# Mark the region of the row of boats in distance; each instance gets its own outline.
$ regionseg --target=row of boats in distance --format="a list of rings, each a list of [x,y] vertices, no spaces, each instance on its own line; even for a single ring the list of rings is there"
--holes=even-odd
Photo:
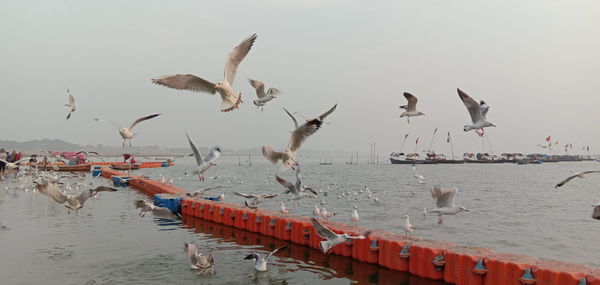
[[[448,159],[442,154],[437,154],[434,152],[428,152],[423,160],[418,153],[410,153],[406,154],[402,153],[391,153],[389,159],[392,164],[452,164],[475,163],[505,163],[528,164],[536,164],[556,162],[575,161],[594,161],[594,159],[589,156],[577,155],[551,155],[535,153],[525,155],[521,153],[503,153],[499,156],[487,153],[467,153],[463,154],[463,159]]]

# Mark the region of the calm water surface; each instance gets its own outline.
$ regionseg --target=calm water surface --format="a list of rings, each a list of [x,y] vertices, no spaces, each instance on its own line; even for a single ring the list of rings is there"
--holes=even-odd
[[[442,284],[333,255],[323,255],[318,251],[267,237],[191,218],[178,222],[157,220],[148,215],[141,219],[132,202],[147,196],[126,187],[115,193],[103,193],[99,200],[88,200],[85,207],[76,214],[67,214],[66,208],[35,192],[21,190],[15,181],[9,178],[0,183],[0,274],[3,284],[84,284],[91,280],[101,284],[163,284],[170,281],[179,284],[346,284],[350,283],[397,284]],[[414,234],[423,238],[454,242],[461,245],[490,247],[498,252],[525,254],[547,259],[557,259],[600,267],[600,258],[597,254],[600,223],[590,218],[592,204],[600,202],[600,176],[591,176],[585,180],[577,179],[559,190],[554,190],[553,185],[567,175],[579,171],[600,168],[600,164],[592,162],[552,163],[537,165],[494,164],[490,165],[422,165],[417,170],[427,178],[423,186],[414,178],[410,165],[347,165],[341,162],[330,165],[318,165],[318,159],[304,158],[302,168],[305,183],[327,192],[325,207],[338,214],[331,220],[348,223],[351,206],[358,206],[361,217],[360,226],[401,233],[400,216],[409,214],[416,229]],[[173,179],[175,185],[188,190],[220,185],[214,196],[225,191],[226,201],[242,204],[243,198],[233,195],[234,191],[257,194],[282,192],[283,188],[274,182],[276,167],[257,157],[254,166],[238,166],[238,157],[221,157],[218,165],[207,172],[207,176],[218,176],[200,183],[195,176],[185,176],[184,172],[194,164],[190,158],[179,160],[175,166],[168,168],[145,169],[135,172],[156,179],[161,175]],[[445,218],[444,224],[438,225],[436,216],[422,217],[422,208],[434,206],[428,190],[436,183],[461,189],[456,204],[465,206],[472,211]],[[185,241],[193,241],[201,247],[215,250],[216,275],[208,277],[199,277],[190,269],[182,248]],[[267,273],[256,273],[251,263],[242,259],[254,250],[262,254],[284,244],[291,248],[277,255]],[[297,206],[290,202],[286,203],[294,214],[309,215],[321,199],[305,199]],[[380,200],[379,204],[358,191],[366,184]],[[276,210],[284,197],[278,197],[263,204],[263,208]],[[95,185],[109,185],[109,180],[87,176],[85,183],[93,181]],[[281,175],[293,182],[295,178],[291,171]],[[344,192],[349,193],[346,197],[338,198]]]

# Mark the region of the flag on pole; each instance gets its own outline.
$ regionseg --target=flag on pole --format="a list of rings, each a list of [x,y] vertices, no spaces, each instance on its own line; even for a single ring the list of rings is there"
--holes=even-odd
[[[409,133],[406,133],[404,137],[405,137],[405,140],[409,135]]]
[[[434,131],[434,133],[435,135],[438,129],[438,127],[436,127]]]
[[[451,137],[450,132],[448,132],[447,143],[450,143],[451,141]]]
[[[587,150],[589,153],[590,149],[589,146],[587,146]]]
[[[569,146],[572,150],[573,149],[573,145],[571,144],[569,144]]]
[[[550,142],[551,138],[551,136],[549,136],[544,139],[548,142]]]
[[[419,140],[419,138],[417,138],[415,143],[418,144]]]
[[[558,145],[559,143],[558,139],[554,144],[554,145]]]

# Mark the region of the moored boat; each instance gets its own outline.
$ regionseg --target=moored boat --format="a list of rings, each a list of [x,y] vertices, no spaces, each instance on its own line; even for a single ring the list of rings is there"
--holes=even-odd
[[[39,170],[43,170],[52,171],[50,170],[59,171],[90,171],[91,164],[82,164],[78,165],[44,165],[46,166],[39,165],[37,166]]]
[[[112,164],[111,167],[112,169],[119,170],[135,170],[140,169],[140,164]]]
[[[390,162],[393,164],[434,164],[438,164],[438,161],[432,160],[421,160],[403,159],[396,159],[392,157],[390,157]]]

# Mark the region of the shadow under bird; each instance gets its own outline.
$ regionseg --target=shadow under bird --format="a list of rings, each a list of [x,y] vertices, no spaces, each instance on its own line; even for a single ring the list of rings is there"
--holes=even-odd
[[[254,263],[254,268],[258,271],[267,271],[267,264],[270,257],[277,252],[284,249],[288,247],[289,246],[285,245],[274,250],[264,258],[262,258],[259,254],[255,252],[245,257],[244,260],[254,260],[255,264]]]
[[[274,151],[271,146],[267,145],[263,146],[262,151],[264,156],[275,165],[279,161],[283,162],[280,170],[286,170],[290,168],[294,169],[299,164],[295,160],[295,153],[300,147],[306,138],[315,133],[323,124],[323,120],[335,110],[337,106],[336,103],[333,107],[318,117],[313,119],[307,120],[303,125],[299,126],[297,121],[293,115],[283,108],[286,113],[290,116],[294,123],[295,129],[292,133],[287,148],[282,152]]]
[[[137,119],[127,128],[123,127],[117,123],[114,122],[109,120],[94,118],[95,121],[104,122],[105,122],[109,123],[118,128],[119,133],[123,139],[123,143],[122,147],[125,147],[125,144],[128,139],[129,141],[129,145],[131,148],[131,140],[135,134],[132,131],[133,127],[137,125],[139,123],[156,117],[162,114],[159,114],[161,113],[157,114],[154,114],[143,117]]]
[[[199,275],[214,274],[213,266],[215,263],[212,251],[207,254],[198,251],[197,247],[192,243],[184,243],[184,250],[187,254],[188,258],[189,258],[191,263],[190,268],[196,270],[200,269]]]
[[[465,125],[463,129],[466,132],[472,130],[481,130],[483,135],[483,128],[488,127],[496,127],[495,125],[487,121],[486,117],[489,110],[489,107],[482,99],[479,104],[472,98],[460,89],[457,89],[460,98],[467,109],[470,115],[473,125]]]
[[[205,180],[203,173],[213,166],[217,164],[215,162],[219,157],[222,150],[218,147],[214,147],[209,151],[208,155],[204,158],[197,147],[190,138],[186,132],[186,136],[193,152],[194,157],[196,161],[197,167],[192,173],[198,175],[200,182]]]
[[[401,114],[399,118],[406,117],[407,117],[407,122],[410,123],[410,117],[414,117],[424,115],[426,114],[416,110],[417,98],[413,95],[407,92],[403,94],[406,99],[407,99],[408,103],[407,105],[403,105],[398,108],[405,109],[406,111]]]
[[[75,101],[74,97],[70,94],[69,89],[67,89],[67,93],[69,94],[69,100],[68,104],[66,104],[63,106],[69,107],[69,112],[67,116],[66,117],[67,121],[70,118],[72,113],[76,111],[76,108]]]
[[[254,88],[255,88],[258,99],[255,99],[253,102],[255,106],[260,107],[262,112],[262,107],[268,102],[272,100],[280,93],[279,89],[275,88],[269,88],[265,94],[265,86],[263,82],[257,80],[249,79],[250,85]]]
[[[53,182],[42,182],[44,183],[39,183],[35,186],[38,191],[48,196],[61,205],[66,203],[65,207],[71,210],[77,211],[83,207],[86,200],[94,196],[99,192],[107,191],[110,192],[115,192],[118,190],[110,187],[100,186],[93,189],[89,189],[83,190],[80,194],[76,195],[69,195],[62,192],[57,183]]]
[[[144,217],[146,212],[151,212],[155,218],[160,218],[173,220],[177,220],[181,218],[181,216],[179,213],[171,211],[170,209],[164,207],[156,206],[149,200],[138,200],[134,202],[137,209],[140,209],[140,217]]]
[[[430,210],[425,209],[425,212],[430,213],[437,213],[439,217],[438,223],[441,224],[443,223],[442,216],[445,215],[454,215],[461,212],[465,211],[469,211],[465,207],[461,206],[457,206],[453,203],[459,190],[455,188],[453,189],[442,187],[439,185],[435,185],[431,191],[431,194],[436,203],[437,208]]]
[[[341,234],[337,234],[329,229],[323,225],[315,218],[311,218],[311,221],[315,229],[315,232],[322,238],[326,240],[320,241],[319,245],[322,252],[326,253],[332,248],[342,243],[356,239],[364,239],[370,235],[372,231],[366,231],[363,235],[355,236],[351,236],[345,233]]]
[[[237,69],[239,65],[249,52],[257,37],[255,33],[244,40],[229,53],[225,65],[224,78],[221,82],[215,83],[209,81],[191,74],[184,74],[168,75],[152,79],[153,83],[180,90],[188,90],[196,92],[204,92],[213,95],[218,92],[221,96],[221,112],[228,112],[237,109],[242,101],[241,96],[241,92],[235,92],[232,86]]]

